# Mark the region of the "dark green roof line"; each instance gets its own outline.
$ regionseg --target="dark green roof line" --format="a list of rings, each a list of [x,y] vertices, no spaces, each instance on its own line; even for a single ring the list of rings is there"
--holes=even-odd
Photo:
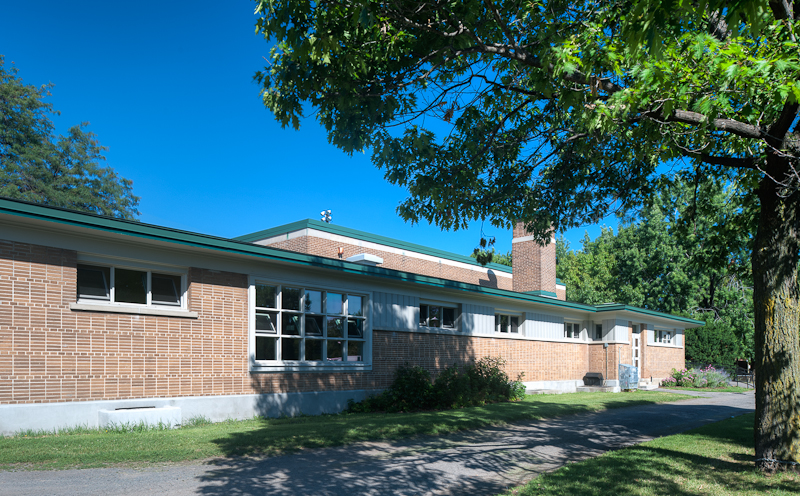
[[[538,290],[534,291],[527,291],[523,293],[538,296],[544,296],[556,298],[557,294],[554,292],[547,291],[543,290]]]
[[[0,214],[33,219],[153,240],[259,258],[322,268],[353,274],[375,276],[383,278],[512,299],[570,309],[592,312],[622,309],[645,314],[660,316],[680,321],[703,324],[699,321],[624,305],[612,304],[595,306],[543,297],[510,291],[383,268],[363,265],[256,245],[245,242],[104,216],[61,208],[45,206],[23,201],[0,198]]]
[[[333,234],[392,247],[403,250],[417,252],[427,255],[482,267],[475,259],[471,257],[382,236],[341,226],[310,219],[306,219],[265,230],[232,238],[238,241],[251,242],[282,235],[304,229],[314,229]],[[497,271],[512,273],[512,268],[505,265],[494,263],[488,263],[485,268]]]
[[[695,324],[705,325],[705,322],[698,320],[657,311],[618,303],[607,303],[595,305],[597,312],[614,311],[627,311],[647,315],[666,318],[683,322]]]

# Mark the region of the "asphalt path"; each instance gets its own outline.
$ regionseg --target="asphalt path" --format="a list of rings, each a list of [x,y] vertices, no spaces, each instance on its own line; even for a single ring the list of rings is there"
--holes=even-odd
[[[0,494],[20,496],[63,495],[259,495],[280,496],[299,495],[342,496],[363,495],[493,495],[571,462],[595,456],[609,450],[680,432],[754,410],[754,394],[750,393],[702,393],[691,399],[673,403],[617,409],[544,421],[532,421],[438,437],[421,437],[394,442],[364,442],[336,448],[305,450],[295,454],[266,458],[215,459],[196,463],[138,468],[111,468],[56,471],[24,471],[0,472]]]

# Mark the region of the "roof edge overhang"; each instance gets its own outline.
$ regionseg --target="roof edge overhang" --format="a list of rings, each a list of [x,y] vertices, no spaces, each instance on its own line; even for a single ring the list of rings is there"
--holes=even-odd
[[[589,305],[477,285],[383,268],[370,266],[261,246],[238,240],[197,233],[56,207],[45,206],[28,202],[0,197],[0,222],[5,215],[14,218],[31,219],[64,226],[139,238],[140,239],[227,253],[251,258],[320,268],[352,274],[370,276],[386,279],[510,299],[535,304],[591,313],[604,312],[629,312],[636,314],[648,315],[696,326],[705,325],[702,321],[667,314],[620,304]]]

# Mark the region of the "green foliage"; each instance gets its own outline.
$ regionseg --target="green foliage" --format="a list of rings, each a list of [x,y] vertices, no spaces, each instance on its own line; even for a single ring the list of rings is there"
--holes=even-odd
[[[741,357],[753,359],[753,324],[752,285],[749,264],[751,239],[746,228],[739,228],[743,222],[752,222],[752,206],[733,188],[724,186],[722,181],[705,180],[695,184],[677,177],[654,196],[638,218],[620,226],[618,234],[606,227],[594,241],[585,236],[580,251],[569,251],[564,248],[557,267],[557,275],[567,284],[567,300],[591,304],[619,302],[665,312],[687,315],[707,322],[706,327],[686,331],[687,358],[716,363],[730,363]]]
[[[742,358],[743,351],[752,353],[752,349],[748,350],[742,350],[742,344],[730,323],[724,320],[713,321],[710,317],[704,327],[685,330],[685,339],[686,359],[690,361],[711,364],[733,365],[738,358]]]
[[[512,256],[511,251],[504,253],[506,254],[497,253],[493,247],[491,250],[481,250],[477,249],[469,255],[483,265],[487,263],[495,263],[511,267],[512,265]],[[486,261],[486,263],[482,262]]]
[[[121,177],[111,168],[102,165],[105,159],[102,155],[103,150],[93,134],[84,130],[86,123],[70,128],[66,136],[55,136],[53,123],[48,116],[56,113],[51,104],[43,102],[52,85],[37,87],[24,84],[14,67],[9,71],[4,68],[2,55],[0,57],[0,196],[128,219],[134,219],[139,213],[137,209],[139,198],[133,195],[131,181]]]
[[[516,381],[511,381],[503,369],[505,361],[496,357],[483,357],[474,363],[462,368],[455,364],[444,369],[432,384],[429,372],[421,367],[406,364],[397,368],[392,385],[380,394],[369,398],[361,402],[349,402],[347,411],[351,413],[360,413],[380,411],[394,412],[462,408],[500,402],[521,400],[525,394],[525,386],[520,382],[521,377]]]

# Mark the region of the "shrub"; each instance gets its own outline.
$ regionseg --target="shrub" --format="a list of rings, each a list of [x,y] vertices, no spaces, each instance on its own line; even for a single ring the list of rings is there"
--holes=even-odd
[[[467,407],[502,401],[516,401],[525,396],[525,386],[518,380],[512,382],[502,368],[505,363],[501,358],[485,357],[462,369],[455,364],[444,369],[432,384],[428,371],[418,366],[403,365],[396,370],[394,380],[390,387],[378,395],[357,403],[349,400],[347,411],[351,413],[383,411],[391,412],[433,409],[446,409]]]
[[[662,387],[683,387],[706,388],[718,388],[727,386],[730,379],[728,373],[723,370],[716,369],[711,365],[701,368],[683,369],[679,371],[675,369],[672,369],[671,375],[660,383]]]

